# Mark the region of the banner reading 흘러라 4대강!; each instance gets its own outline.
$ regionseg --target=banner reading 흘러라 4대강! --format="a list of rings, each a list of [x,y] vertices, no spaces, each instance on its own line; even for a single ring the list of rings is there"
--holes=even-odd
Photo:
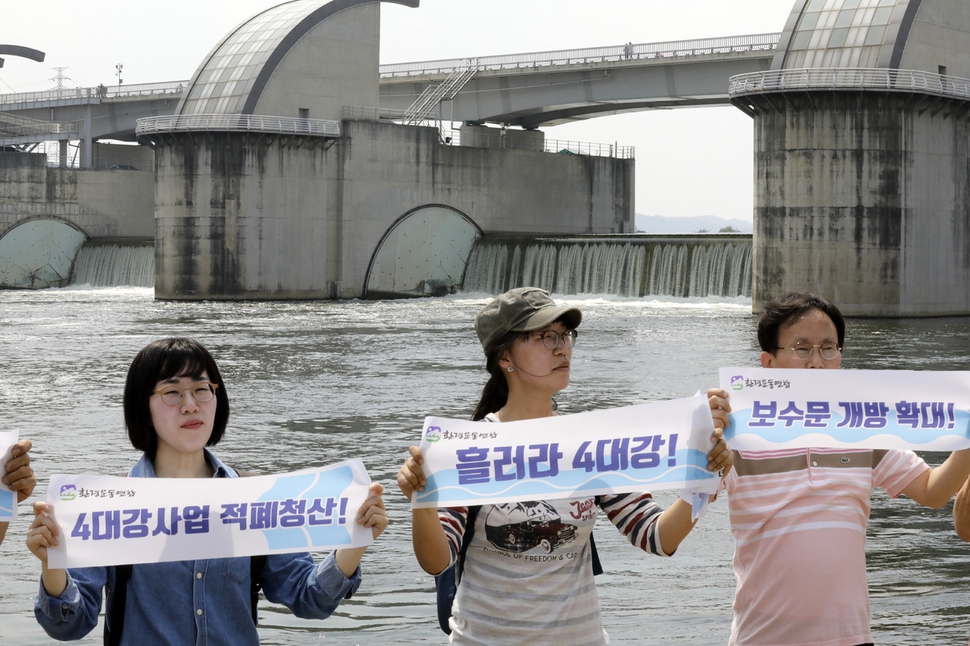
[[[356,523],[357,512],[369,495],[370,478],[359,458],[324,467],[279,475],[236,478],[183,479],[179,478],[131,478],[88,475],[53,475],[48,488],[48,502],[54,506],[54,516],[60,530],[59,545],[47,551],[51,568],[101,566],[218,558],[367,546],[373,543],[372,529]]]
[[[10,490],[7,486],[0,482],[0,522],[4,522],[12,520],[17,517],[17,494]],[[11,451],[17,443],[19,439],[19,431],[7,431],[5,432],[0,432],[0,474],[5,473],[4,468],[6,464],[11,458]]]
[[[719,483],[718,475],[707,470],[707,454],[712,445],[713,424],[706,398],[700,395],[690,398],[507,423],[489,423],[433,417],[426,418],[421,442],[427,486],[412,497],[413,507],[438,507],[476,505],[667,489],[685,489],[713,493]]]
[[[720,387],[729,393],[732,411],[725,437],[732,448],[738,450],[768,450],[786,448],[847,448],[951,451],[970,447],[970,371],[829,370],[743,368],[720,368]]]

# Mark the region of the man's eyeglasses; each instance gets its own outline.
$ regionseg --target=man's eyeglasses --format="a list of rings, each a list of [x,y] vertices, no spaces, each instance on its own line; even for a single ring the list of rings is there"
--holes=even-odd
[[[567,349],[574,347],[578,334],[576,329],[567,330],[560,334],[554,330],[547,330],[544,332],[532,332],[528,334],[541,339],[545,347],[550,350],[555,350],[558,346],[561,339]]]
[[[166,405],[175,406],[181,403],[185,392],[191,392],[193,399],[199,403],[205,403],[210,401],[214,398],[216,389],[219,385],[209,382],[197,382],[190,386],[185,388],[173,384],[164,386],[154,391]]]
[[[821,358],[825,360],[833,360],[841,355],[841,348],[834,344],[800,345],[789,348],[776,348],[779,350],[790,350],[795,358],[799,360],[805,361],[811,358],[816,348],[818,348]]]

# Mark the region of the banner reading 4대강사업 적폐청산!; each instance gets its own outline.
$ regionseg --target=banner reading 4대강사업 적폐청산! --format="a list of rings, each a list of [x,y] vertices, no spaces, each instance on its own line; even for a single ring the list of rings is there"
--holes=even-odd
[[[373,543],[372,530],[356,523],[357,511],[369,495],[370,478],[359,458],[328,466],[285,474],[236,478],[212,478],[202,479],[118,477],[90,475],[53,475],[49,484],[47,501],[52,505],[60,533],[59,545],[47,550],[50,568],[102,566],[232,557],[366,546]]]
[[[732,411],[725,437],[732,449],[757,451],[787,448],[849,448],[951,451],[970,447],[970,371],[831,370],[720,367],[720,387],[728,393]]]
[[[0,481],[0,522],[6,522],[17,518],[17,494],[10,489]],[[19,440],[19,431],[6,431],[0,433],[0,474],[5,473],[4,468],[7,463],[12,457],[11,452],[13,448]]]
[[[428,482],[423,491],[413,494],[412,506],[418,508],[491,504],[664,489],[687,489],[697,492],[714,493],[720,478],[706,468],[713,426],[707,399],[699,394],[694,397],[605,410],[503,423],[476,422],[435,417],[426,418],[420,447],[424,458],[423,470]]]

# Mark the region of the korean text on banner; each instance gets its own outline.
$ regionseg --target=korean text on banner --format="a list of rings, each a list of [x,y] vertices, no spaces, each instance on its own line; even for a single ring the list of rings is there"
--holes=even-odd
[[[720,368],[720,386],[729,394],[732,411],[725,437],[734,450],[763,450],[812,447],[827,448],[905,449],[935,451],[951,451],[970,447],[970,371],[823,370],[744,368]]]
[[[412,505],[417,508],[490,504],[665,489],[688,489],[713,493],[718,488],[718,476],[705,469],[714,426],[706,398],[700,395],[690,398],[539,419],[502,423],[474,422],[433,417],[426,418],[421,444],[427,483],[424,491],[413,494]]]
[[[0,522],[6,522],[16,518],[18,513],[17,498],[17,494],[10,489],[0,481]],[[12,457],[12,450],[19,440],[19,431],[7,431],[5,432],[0,432],[0,474],[5,473],[4,468],[6,464]]]
[[[373,543],[372,530],[355,523],[358,510],[367,498],[370,479],[361,460],[355,459],[320,468],[278,475],[237,478],[186,479],[174,478],[133,478],[86,475],[52,475],[47,495],[60,531],[59,546],[48,550],[51,568],[102,566],[231,557],[367,546]]]

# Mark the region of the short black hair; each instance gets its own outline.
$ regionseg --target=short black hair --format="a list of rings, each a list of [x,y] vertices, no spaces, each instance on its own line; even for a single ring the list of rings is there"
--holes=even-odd
[[[805,292],[792,292],[780,298],[768,301],[758,323],[758,339],[762,350],[773,354],[778,348],[778,342],[779,332],[782,327],[813,309],[821,311],[829,317],[835,326],[838,334],[838,345],[844,348],[845,326],[845,321],[838,307],[826,299],[816,294]]]
[[[228,396],[219,371],[211,354],[196,340],[183,337],[157,339],[144,347],[133,360],[128,370],[123,399],[124,418],[129,439],[135,448],[144,452],[150,459],[154,460],[158,443],[150,411],[149,400],[157,387],[158,382],[176,377],[188,376],[199,380],[205,372],[209,381],[219,386],[215,392],[217,405],[213,429],[206,446],[214,446],[220,441],[227,425],[230,410]]]

